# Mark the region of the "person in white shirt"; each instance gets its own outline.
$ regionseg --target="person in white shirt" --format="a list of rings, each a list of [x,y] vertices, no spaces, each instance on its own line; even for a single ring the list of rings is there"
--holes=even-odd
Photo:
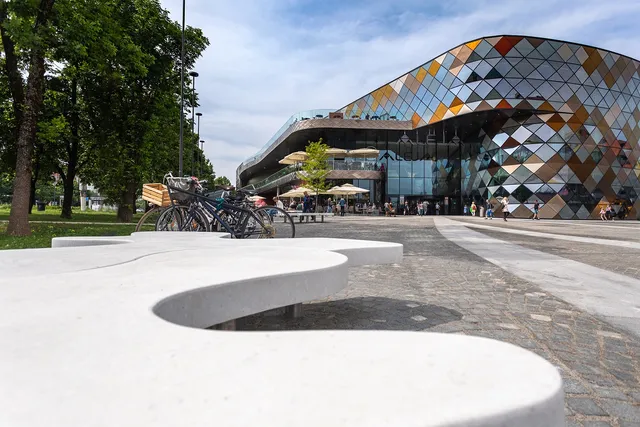
[[[277,207],[281,209],[285,209],[284,208],[283,202],[277,197],[273,197],[275,198],[273,199]]]
[[[503,197],[501,202],[503,209],[503,217],[504,221],[507,221],[507,217],[509,213],[508,207],[509,205],[509,201],[507,196]]]

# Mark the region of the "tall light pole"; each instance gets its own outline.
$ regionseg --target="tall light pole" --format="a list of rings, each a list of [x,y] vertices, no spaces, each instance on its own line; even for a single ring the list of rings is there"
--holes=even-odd
[[[200,140],[201,146],[202,156],[200,160],[201,160],[200,165],[201,170],[200,175],[202,175],[202,172],[205,155],[204,154],[204,140]]]
[[[192,114],[192,134],[195,133],[195,116],[194,118],[195,110],[195,83],[196,79],[199,75],[197,72],[193,71],[188,74],[192,77],[192,106],[191,110]],[[191,174],[193,177],[194,171],[194,153],[193,142],[192,140],[190,145],[191,149],[190,151],[191,155]]]
[[[195,114],[198,118],[197,123],[197,136],[195,140],[196,144],[199,146],[198,142],[200,135],[200,121],[202,114],[203,113],[199,112]],[[200,169],[199,175],[201,175],[201,166]],[[200,162],[199,162],[200,164],[202,163]],[[193,143],[192,146],[193,148]]]
[[[182,33],[181,56],[181,89],[180,93],[181,97],[180,125],[179,140],[179,176],[183,176],[183,139],[184,117],[184,68],[185,46],[185,26],[186,4],[186,0],[183,0],[182,9]]]

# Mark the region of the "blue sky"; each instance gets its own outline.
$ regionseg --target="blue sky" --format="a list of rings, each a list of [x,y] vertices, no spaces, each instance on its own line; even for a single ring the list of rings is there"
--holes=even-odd
[[[196,86],[201,98],[201,135],[205,142],[205,151],[218,175],[226,175],[233,182],[238,164],[258,151],[292,114],[301,110],[319,108],[340,108],[374,89],[459,44],[483,36],[501,34],[521,34],[555,38],[593,45],[640,59],[640,32],[635,28],[640,20],[640,1],[550,0],[527,1],[513,0],[450,0],[446,1],[410,0],[377,1],[351,0],[187,0],[187,24],[203,29],[211,44],[195,67],[200,74]],[[169,10],[173,19],[180,21],[182,0],[161,0],[162,5]]]

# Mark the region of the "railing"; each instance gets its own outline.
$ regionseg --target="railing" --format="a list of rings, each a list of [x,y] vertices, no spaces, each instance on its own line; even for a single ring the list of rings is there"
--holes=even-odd
[[[328,160],[329,168],[335,170],[367,170],[374,171],[380,169],[376,162],[368,160],[361,161],[355,160],[343,161],[345,160],[334,160],[336,161]]]
[[[329,113],[336,111],[333,109],[318,109],[316,110],[311,110],[299,112],[291,116],[285,123],[271,138],[255,155],[245,160],[242,164],[248,163],[256,159],[269,149],[274,142],[283,134],[285,133],[290,126],[299,121],[311,119],[319,119],[328,117]]]
[[[290,165],[275,173],[262,180],[255,183],[250,184],[247,186],[252,186],[255,190],[259,191],[260,189],[265,187],[276,180],[285,176],[293,172],[295,172],[299,169],[294,165]]]
[[[328,160],[328,165],[330,170],[360,170],[375,171],[379,170],[379,166],[375,161],[367,160],[360,161],[358,160],[332,160]],[[295,172],[297,172],[301,169],[296,165],[290,165],[257,182],[246,185],[246,188],[251,188],[259,191],[277,180]]]

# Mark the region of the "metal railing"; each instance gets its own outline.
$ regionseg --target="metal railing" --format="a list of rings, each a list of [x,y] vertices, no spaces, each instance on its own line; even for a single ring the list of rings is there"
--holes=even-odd
[[[375,161],[369,160],[360,161],[358,160],[347,160],[349,161],[341,160],[328,160],[329,168],[335,170],[365,170],[374,171],[379,169],[379,165]]]
[[[257,191],[261,191],[259,190],[266,187],[270,184],[283,177],[299,170],[296,165],[290,165],[276,172],[260,181],[252,183],[248,185],[252,187]]]

